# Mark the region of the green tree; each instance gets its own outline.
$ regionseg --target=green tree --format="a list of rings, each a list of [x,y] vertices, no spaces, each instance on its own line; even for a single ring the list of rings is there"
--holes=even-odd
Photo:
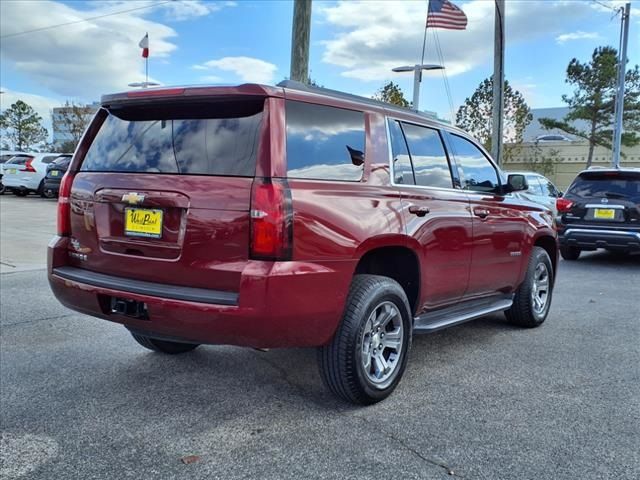
[[[31,149],[38,144],[46,140],[48,133],[41,123],[42,119],[31,106],[20,100],[18,100],[7,109],[0,115],[0,128],[2,131],[3,140],[14,149],[20,151],[26,151]]]
[[[570,112],[561,120],[546,118],[538,119],[544,129],[557,129],[587,140],[589,144],[587,167],[591,166],[595,147],[599,145],[612,149],[612,143],[617,76],[617,50],[611,47],[599,47],[594,50],[590,63],[582,63],[574,57],[568,65],[566,82],[575,87],[572,96],[563,95],[562,100],[570,107]],[[640,72],[637,64],[635,67],[625,72],[625,89],[622,144],[630,147],[640,143]],[[582,119],[587,125],[587,129],[580,129],[574,122]]]
[[[372,98],[388,103],[404,107],[410,106],[410,102],[405,99],[404,94],[401,89],[398,85],[391,81],[390,81],[377,91],[376,93]]]
[[[480,141],[487,150],[491,150],[493,85],[492,78],[487,78],[481,82],[471,97],[468,97],[458,110],[456,114],[456,125],[473,135]],[[522,94],[512,88],[509,82],[505,80],[504,89],[504,114],[503,141],[506,145],[503,151],[503,161],[508,161],[517,154],[520,149],[524,131],[526,127],[532,120],[532,114]]]

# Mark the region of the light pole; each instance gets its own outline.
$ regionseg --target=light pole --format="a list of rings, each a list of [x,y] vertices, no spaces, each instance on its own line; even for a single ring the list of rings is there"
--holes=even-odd
[[[405,66],[397,67],[392,69],[393,72],[406,72],[413,71],[414,75],[413,98],[412,109],[419,112],[419,107],[420,87],[422,76],[422,70],[441,70],[446,68],[440,65],[430,64],[417,64],[413,66]]]

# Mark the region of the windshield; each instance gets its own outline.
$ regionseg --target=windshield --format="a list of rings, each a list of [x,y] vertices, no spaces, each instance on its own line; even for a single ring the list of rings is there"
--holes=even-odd
[[[191,105],[159,105],[140,107],[128,107],[110,111],[88,151],[80,170],[98,172],[115,172],[244,176],[255,175],[257,145],[262,116],[263,101],[249,101]]]

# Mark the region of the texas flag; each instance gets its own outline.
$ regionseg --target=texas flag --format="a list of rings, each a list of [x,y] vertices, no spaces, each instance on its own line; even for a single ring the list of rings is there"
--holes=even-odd
[[[139,47],[142,48],[142,57],[144,58],[148,58],[149,54],[149,43],[148,32],[141,40],[139,43]]]

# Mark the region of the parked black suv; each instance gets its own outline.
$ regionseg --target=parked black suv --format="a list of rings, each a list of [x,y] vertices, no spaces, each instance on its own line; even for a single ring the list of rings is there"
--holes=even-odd
[[[593,169],[580,172],[563,197],[557,200],[558,216],[557,223],[562,257],[566,260],[577,260],[582,250],[595,250],[599,248],[626,253],[640,250],[640,169],[634,168],[622,169]]]

